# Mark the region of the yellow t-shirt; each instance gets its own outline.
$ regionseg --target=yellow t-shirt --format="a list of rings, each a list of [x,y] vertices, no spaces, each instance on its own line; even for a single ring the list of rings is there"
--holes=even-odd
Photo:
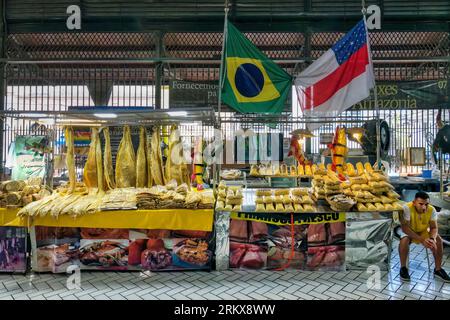
[[[412,202],[409,202],[404,206],[403,215],[404,220],[408,223],[412,231],[423,237],[429,237],[429,231],[430,221],[437,221],[437,213],[434,207],[430,205],[427,208],[426,212],[421,214],[417,212]],[[416,243],[420,243],[418,241],[414,240],[412,241]]]

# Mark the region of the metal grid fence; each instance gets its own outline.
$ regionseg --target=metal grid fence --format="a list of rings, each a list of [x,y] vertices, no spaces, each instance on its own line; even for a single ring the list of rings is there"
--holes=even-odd
[[[171,83],[176,80],[204,83],[218,83],[222,38],[222,33],[44,33],[31,34],[8,34],[7,53],[10,60],[6,67],[4,77],[7,86],[5,104],[6,110],[33,111],[64,111],[69,106],[142,106],[167,108],[172,107],[170,99]],[[370,34],[377,81],[392,81],[433,80],[448,81],[450,67],[447,59],[450,55],[450,32],[374,32]],[[332,46],[343,34],[335,32],[305,34],[285,31],[285,33],[245,33],[264,52],[281,65],[288,73],[294,76],[306,68],[310,60],[317,58]],[[438,130],[435,123],[437,106],[427,105],[424,110],[383,110],[380,116],[390,124],[392,138],[389,153],[392,165],[399,167],[399,151],[409,147],[425,147],[429,156],[430,143]],[[286,120],[273,129],[264,124],[253,121],[246,123],[224,106],[223,122],[222,127],[227,138],[243,126],[262,132],[282,132],[286,138],[292,130],[304,127],[302,123],[290,123],[289,120],[299,116],[297,101],[293,98]],[[15,135],[33,133],[35,121],[6,118],[4,124],[3,147],[3,161]],[[211,127],[199,127],[193,123],[182,127],[183,136],[192,141],[195,137],[202,136],[211,139],[213,134]],[[343,116],[363,119],[374,117],[374,110],[348,111]],[[311,152],[319,152],[318,138],[312,138]],[[333,132],[336,123],[321,128],[319,132]],[[442,115],[444,121],[450,121],[450,116],[448,108]],[[350,141],[349,146],[356,148],[356,144]]]

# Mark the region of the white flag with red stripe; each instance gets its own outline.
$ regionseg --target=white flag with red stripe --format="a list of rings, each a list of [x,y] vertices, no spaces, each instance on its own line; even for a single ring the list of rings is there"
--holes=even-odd
[[[370,96],[370,89],[374,88],[375,84],[367,28],[364,18],[357,25],[318,59],[301,73],[295,80],[295,85],[300,106],[305,116],[316,117],[334,117],[348,108]],[[310,123],[307,127],[311,130],[317,129],[321,125],[316,123]]]

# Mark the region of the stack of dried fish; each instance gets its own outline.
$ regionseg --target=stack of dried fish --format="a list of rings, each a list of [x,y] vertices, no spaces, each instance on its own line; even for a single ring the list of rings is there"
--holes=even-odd
[[[158,207],[160,196],[168,191],[167,190],[166,188],[162,186],[154,186],[154,187],[144,190],[143,190],[136,195],[138,209],[154,209]]]
[[[213,190],[207,190],[200,192],[200,194],[201,199],[199,205],[198,203],[198,208],[201,209],[214,209],[215,199],[213,192]]]
[[[100,210],[128,210],[137,209],[137,198],[136,194],[138,189],[132,188],[118,188],[120,189],[115,189],[108,192],[103,196],[101,205],[100,206]]]
[[[179,208],[184,208],[186,196],[173,190],[167,190],[167,188],[162,186],[155,186],[148,189],[144,189],[137,193],[136,197],[137,201],[137,207],[140,209],[156,209]],[[183,188],[180,188],[180,192],[184,190]]]
[[[202,198],[199,192],[191,191],[187,193],[185,204],[186,208],[191,209],[197,209],[200,202],[201,202]]]
[[[183,208],[185,207],[185,199],[186,197],[176,192],[171,190],[161,196],[159,200],[158,207],[158,208],[162,209]]]

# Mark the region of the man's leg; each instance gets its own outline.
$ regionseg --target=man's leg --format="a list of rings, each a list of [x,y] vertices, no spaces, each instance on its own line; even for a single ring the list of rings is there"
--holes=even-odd
[[[434,275],[437,276],[447,283],[450,283],[450,277],[442,267],[443,251],[443,243],[441,237],[438,235],[436,239],[436,249],[432,250],[435,260],[435,266]]]
[[[402,237],[399,244],[399,252],[401,267],[406,267],[407,259],[409,252],[410,241],[409,237],[405,236],[406,237]]]
[[[435,270],[437,271],[441,269],[443,256],[443,243],[441,237],[438,235],[437,234],[436,241],[436,249],[431,249],[432,252],[435,260]]]

